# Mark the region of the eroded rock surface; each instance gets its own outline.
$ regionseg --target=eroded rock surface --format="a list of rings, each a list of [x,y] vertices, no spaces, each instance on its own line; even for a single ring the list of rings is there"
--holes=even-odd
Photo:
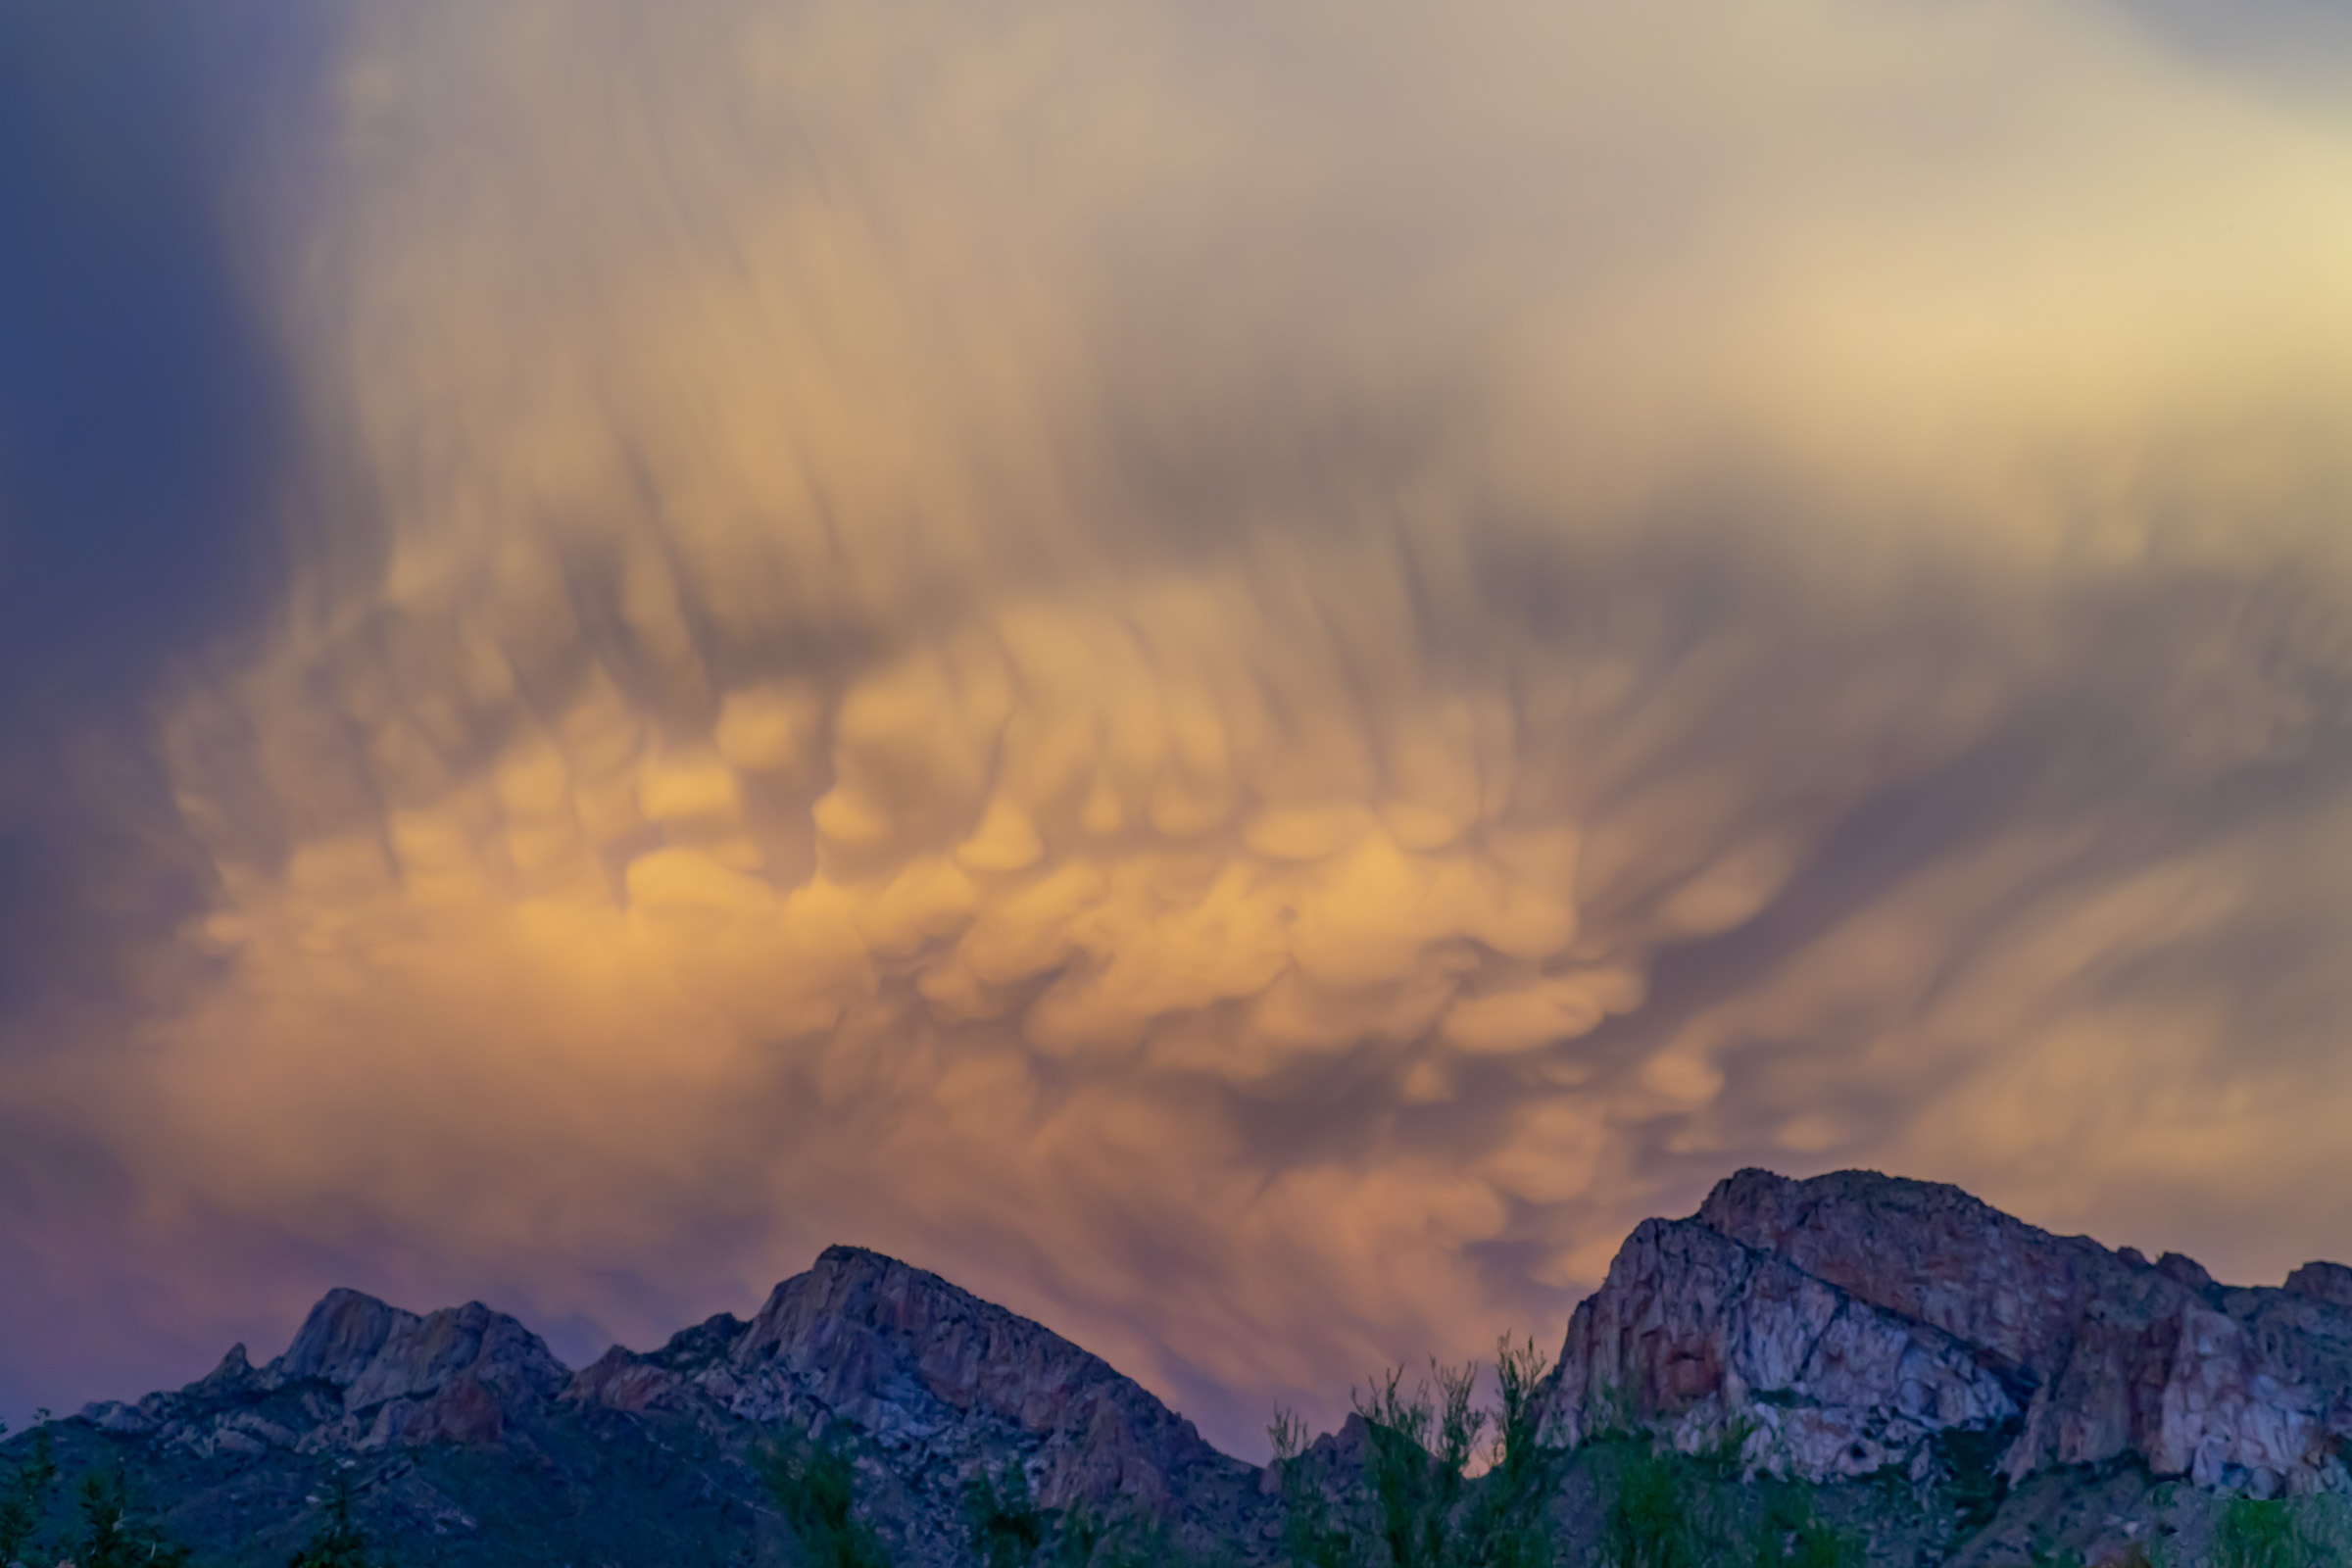
[[[1926,1469],[1938,1432],[2018,1425],[2001,1462],[2012,1482],[2048,1467],[2135,1458],[2155,1474],[2258,1495],[2345,1488],[2344,1453],[2352,1445],[2352,1269],[2307,1264],[2281,1289],[2226,1288],[2179,1253],[2158,1260],[2034,1228],[1950,1187],[1850,1171],[1799,1182],[1749,1169],[1720,1183],[1690,1220],[1645,1222],[1624,1246],[1602,1289],[1578,1308],[1545,1398],[1546,1429],[1567,1440],[1625,1417],[1662,1427],[1690,1449],[1741,1434],[1748,1463],[1818,1479],[1865,1474],[1890,1464]]]
[[[1776,1256],[1731,1240],[1696,1221],[1650,1220],[1623,1246],[1601,1290],[1575,1309],[1559,1365],[1546,1394],[1546,1437],[1571,1446],[1606,1428],[1637,1421],[1663,1425],[1686,1451],[1740,1441],[1749,1461],[1818,1479],[1868,1474],[1891,1463],[1910,1463],[1933,1434],[1947,1427],[1998,1424],[2019,1414],[2018,1401],[1965,1342],[1923,1321],[1879,1307]]]

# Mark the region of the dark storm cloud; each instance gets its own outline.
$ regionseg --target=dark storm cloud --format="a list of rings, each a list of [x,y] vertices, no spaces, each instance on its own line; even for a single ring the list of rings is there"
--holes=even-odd
[[[283,584],[278,507],[293,476],[285,441],[291,413],[272,342],[236,276],[228,243],[238,194],[229,177],[255,124],[242,111],[302,40],[236,9],[111,0],[93,6],[12,6],[0,15],[0,1009],[63,992],[90,999],[122,993],[122,947],[166,932],[209,894],[201,858],[174,854],[168,790],[145,741],[142,708],[171,664],[228,633],[251,633]],[[207,71],[233,55],[234,88]]]

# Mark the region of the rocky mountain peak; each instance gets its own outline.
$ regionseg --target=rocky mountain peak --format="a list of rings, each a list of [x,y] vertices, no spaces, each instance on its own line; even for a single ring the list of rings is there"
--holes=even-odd
[[[270,1363],[262,1376],[273,1386],[313,1377],[341,1388],[347,1409],[368,1408],[392,1399],[430,1396],[461,1378],[511,1397],[551,1397],[570,1377],[540,1338],[513,1317],[474,1302],[418,1316],[355,1291],[337,1289],[314,1307],[286,1353]]]
[[[2169,1251],[2162,1253],[2154,1266],[2159,1274],[2187,1290],[2202,1295],[2219,1289],[2212,1275],[2198,1262],[2182,1253]]]
[[[311,1310],[285,1353],[270,1364],[269,1373],[280,1381],[316,1377],[343,1387],[352,1383],[370,1366],[396,1329],[415,1326],[417,1317],[348,1287],[330,1290]]]
[[[285,1352],[256,1372],[240,1344],[207,1377],[173,1394],[155,1394],[131,1405],[114,1402],[90,1406],[83,1415],[111,1431],[155,1436],[167,1445],[207,1455],[283,1448],[364,1450],[443,1441],[491,1443],[561,1391],[570,1375],[537,1336],[511,1317],[475,1302],[419,1316],[354,1290],[336,1288],[313,1307]]]
[[[1179,1442],[1200,1443],[1190,1426],[1098,1357],[1043,1326],[976,1297],[938,1276],[861,1248],[828,1248],[810,1270],[779,1285],[733,1348],[731,1358],[738,1369],[776,1368],[790,1372],[799,1388],[870,1430],[885,1431],[932,1406],[1004,1420],[1034,1436],[1054,1432],[1069,1417],[1073,1404],[1108,1399],[1146,1427],[1164,1428]]]
[[[993,1308],[940,1277],[866,1249],[838,1245],[825,1248],[809,1270],[778,1283],[732,1350],[737,1363],[748,1366],[778,1357],[794,1358],[820,1326],[838,1321],[900,1334],[914,1333],[935,1319],[950,1319]]]
[[[1954,1186],[1846,1170],[1801,1182],[1749,1168],[1717,1184],[1695,1216],[1697,1222],[1743,1246],[1781,1257],[1805,1273],[1879,1306],[1950,1333],[1980,1352],[2022,1393],[2051,1374],[2087,1300],[2128,1287],[2132,1266],[2086,1238],[2054,1236],[1992,1207]],[[2021,1289],[2005,1293],[1978,1288],[1984,1277],[2020,1282]]]
[[[822,1433],[845,1427],[885,1455],[892,1475],[910,1478],[882,1506],[912,1517],[960,1518],[964,1486],[982,1472],[1017,1464],[1043,1505],[1142,1506],[1195,1516],[1231,1515],[1254,1506],[1255,1471],[1212,1448],[1190,1423],[1109,1364],[1044,1326],[972,1295],[935,1274],[863,1248],[827,1248],[808,1271],[780,1283],[749,1323],[716,1317],[645,1355],[616,1348],[572,1380],[563,1398],[578,1407],[695,1422],[711,1431],[739,1421],[769,1429],[787,1425]]]
[[[209,1390],[225,1390],[240,1387],[252,1381],[257,1375],[249,1359],[247,1348],[241,1342],[232,1346],[220,1363],[194,1387]]]
[[[2352,1308],[2352,1267],[2332,1262],[2316,1261],[2303,1264],[2288,1275],[2283,1288],[2286,1292],[2346,1308]]]
[[[1958,1427],[2008,1433],[2002,1467],[2013,1480],[2051,1466],[2134,1457],[2155,1474],[2261,1495],[2344,1485],[2342,1453],[2352,1439],[2352,1269],[2308,1264],[2285,1291],[2224,1287],[2180,1253],[2158,1260],[2036,1229],[1951,1187],[1852,1170],[1800,1181],[1747,1169],[1718,1184],[1690,1220],[1649,1220],[1626,1242],[1601,1290],[1577,1308],[1545,1399],[1546,1426],[1568,1440],[1624,1411],[1695,1446],[1743,1430],[1750,1464],[1823,1478],[1932,1463],[1937,1435]]]

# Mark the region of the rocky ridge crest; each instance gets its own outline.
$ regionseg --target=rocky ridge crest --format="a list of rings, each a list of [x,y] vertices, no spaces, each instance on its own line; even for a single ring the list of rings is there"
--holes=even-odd
[[[1225,1456],[1148,1392],[1073,1343],[927,1272],[858,1248],[831,1248],[747,1319],[719,1314],[645,1353],[616,1348],[575,1374],[515,1319],[475,1303],[419,1316],[352,1291],[330,1292],[276,1359],[257,1368],[238,1346],[207,1376],[176,1392],[89,1407],[58,1436],[70,1467],[132,1469],[181,1537],[233,1560],[284,1560],[336,1473],[352,1483],[371,1528],[423,1568],[575,1568],[583,1562],[790,1560],[793,1548],[753,1461],[760,1443],[797,1429],[838,1444],[856,1465],[858,1505],[906,1568],[949,1568],[967,1559],[966,1487],[1016,1470],[1041,1508],[1155,1517],[1186,1546],[1278,1556],[1283,1474]],[[1692,1217],[1644,1221],[1571,1318],[1561,1357],[1537,1394],[1545,1438],[1565,1449],[1551,1510],[1570,1540],[1590,1540],[1618,1446],[1583,1445],[1612,1428],[1661,1432],[1685,1451],[1733,1449],[1743,1468],[1823,1482],[1905,1476],[1926,1486],[1825,1489],[1883,1568],[2006,1563],[2045,1536],[2119,1551],[2157,1528],[2209,1529],[2217,1494],[2352,1493],[2352,1268],[2311,1262],[2276,1290],[2228,1287],[2178,1254],[2157,1259],[2028,1226],[1951,1188],[1850,1171],[1800,1182],[1747,1170],[1718,1185]],[[1334,1506],[1352,1506],[1371,1436],[1358,1416],[1300,1456]],[[2177,1508],[2160,1478],[2189,1482]]]
[[[1748,1466],[1823,1480],[1867,1475],[1895,1464],[1922,1476],[1936,1464],[1937,1436],[1956,1430],[2008,1432],[1999,1468],[2013,1482],[2051,1467],[2132,1459],[2155,1475],[2258,1496],[2348,1489],[2344,1455],[2352,1449],[2352,1268],[2319,1262],[2297,1269],[2283,1288],[2223,1287],[2190,1259],[2171,1253],[2152,1264],[2136,1251],[2037,1230],[1951,1187],[1849,1170],[1801,1182],[1747,1169],[1718,1184],[1691,1219],[1645,1221],[1621,1250],[1602,1288],[1574,1311],[1561,1357],[1543,1395],[1546,1433],[1565,1443],[1627,1419],[1659,1427],[1689,1450],[1736,1440]]]
[[[757,1514],[761,1491],[745,1460],[760,1441],[793,1429],[845,1443],[860,1469],[859,1497],[908,1562],[955,1562],[969,1483],[1015,1467],[1042,1507],[1143,1512],[1200,1542],[1253,1532],[1267,1508],[1254,1467],[1221,1453],[1149,1392],[1064,1338],[926,1272],[859,1248],[835,1247],[776,1290],[750,1322],[721,1313],[646,1354],[615,1348],[575,1375],[515,1319],[475,1303],[418,1316],[349,1289],[333,1291],[313,1309],[283,1355],[257,1369],[239,1345],[207,1377],[178,1391],[85,1407],[85,1422],[163,1455],[228,1463],[301,1455],[342,1463],[456,1448],[493,1452],[564,1486],[590,1478],[600,1452],[702,1453],[711,1460],[698,1494],[711,1505]],[[475,1531],[474,1510],[424,1491],[412,1465],[389,1471],[415,1494],[409,1512],[439,1533]]]
[[[1212,1448],[1190,1423],[1104,1361],[1038,1324],[972,1296],[936,1275],[858,1248],[833,1247],[807,1273],[782,1283],[749,1324],[724,1315],[688,1330],[650,1355],[614,1348],[570,1381],[561,1397],[578,1405],[628,1413],[665,1412],[710,1424],[734,1419],[764,1427],[790,1424],[822,1435],[840,1423],[877,1451],[876,1481],[925,1512],[953,1517],[971,1479],[1017,1463],[1041,1505],[1059,1508],[1081,1503],[1104,1512],[1125,1505],[1234,1524],[1255,1507],[1257,1469]]]
[[[86,1407],[82,1415],[106,1431],[142,1436],[204,1455],[286,1448],[307,1452],[334,1449],[365,1451],[442,1441],[484,1442],[504,1437],[512,1415],[555,1396],[570,1375],[540,1339],[512,1317],[474,1302],[419,1316],[352,1290],[337,1289],[314,1307],[285,1353],[259,1369],[251,1367],[244,1345],[234,1346],[214,1372],[179,1392],[152,1394],[134,1403],[107,1402]]]

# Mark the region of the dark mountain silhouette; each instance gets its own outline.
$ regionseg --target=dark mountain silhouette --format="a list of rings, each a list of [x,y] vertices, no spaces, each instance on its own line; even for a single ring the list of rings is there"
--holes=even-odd
[[[843,1458],[859,1521],[896,1562],[929,1568],[983,1561],[971,1531],[974,1491],[1024,1512],[998,1533],[1023,1562],[1080,1544],[1077,1520],[1150,1527],[1159,1560],[1283,1561],[1296,1484],[1219,1452],[1150,1393],[1075,1344],[924,1271],[859,1249],[831,1248],[746,1321],[722,1313],[644,1354],[617,1348],[574,1373],[520,1322],[476,1303],[418,1315],[345,1289],[320,1300],[284,1353],[257,1369],[239,1346],[198,1383],[49,1424],[62,1475],[121,1475],[131,1498],[203,1562],[285,1565],[337,1497],[399,1564],[522,1567],[795,1562],[799,1548],[760,1468],[779,1443]],[[2313,1520],[2352,1491],[2352,1269],[2314,1262],[2277,1289],[2223,1287],[2193,1263],[2044,1233],[1950,1188],[1853,1171],[1798,1182],[1750,1169],[1720,1183],[1692,1218],[1644,1221],[1570,1322],[1561,1357],[1536,1389],[1551,1541],[1562,1561],[1600,1561],[1624,1533],[1629,1465],[1686,1464],[1683,1512],[1768,1533],[1791,1492],[1873,1563],[1993,1565],[2075,1549],[2095,1565],[2168,1541],[2190,1552],[2212,1540],[2233,1498],[2307,1498]],[[1375,1442],[1360,1416],[1291,1461],[1339,1522],[1375,1517],[1362,1490]]]

